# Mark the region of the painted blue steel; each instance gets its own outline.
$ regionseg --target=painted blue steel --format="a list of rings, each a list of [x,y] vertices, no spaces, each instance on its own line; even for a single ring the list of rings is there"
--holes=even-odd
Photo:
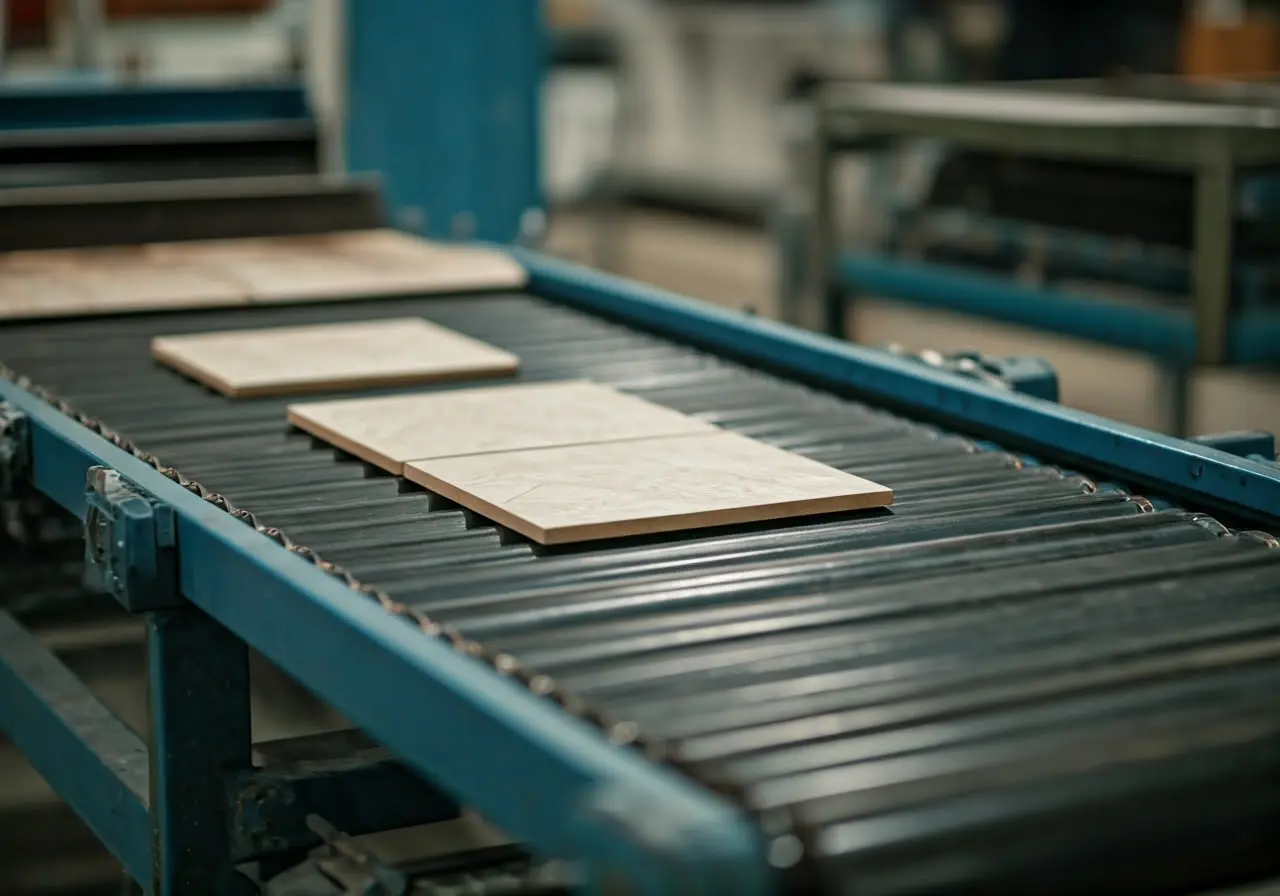
[[[1048,361],[1034,357],[990,357],[979,352],[963,351],[947,355],[943,368],[961,375],[969,375],[979,379],[983,377],[969,371],[963,362],[967,362],[981,369],[983,373],[995,377],[1003,384],[1014,391],[1049,401],[1059,401],[1059,385],[1056,372]]]
[[[185,607],[149,612],[146,619],[149,705],[151,728],[150,775],[153,882],[155,896],[182,896],[203,891],[231,896],[252,892],[247,882],[232,866],[231,792],[225,778],[251,768],[251,724],[248,653],[245,643],[198,609]]]
[[[223,87],[151,85],[129,86],[90,83],[74,85],[8,85],[0,89],[0,131],[9,130],[270,121],[304,121],[311,117],[306,93],[299,84]]]
[[[187,490],[11,383],[0,383],[0,395],[27,413],[32,432],[34,486],[74,514],[85,515],[84,478],[90,465],[108,465],[173,508],[177,517],[181,594],[334,706],[417,771],[443,786],[459,803],[477,808],[505,831],[542,854],[580,858],[592,874],[625,879],[637,894],[731,894],[761,896],[775,884],[758,828],[733,805],[628,750],[611,745],[597,732],[442,642],[426,637],[411,625]]]
[[[1257,431],[1240,431],[1194,437],[1193,441],[1241,457],[1259,457],[1272,460],[1276,458],[1276,439],[1272,433]]]
[[[1201,446],[1016,393],[990,387],[887,354],[755,317],[705,305],[658,289],[622,280],[518,248],[512,253],[528,268],[532,290],[550,299],[598,313],[779,372],[874,400],[1040,456],[1043,460],[1081,468],[1178,497],[1197,509],[1226,511],[1273,524],[1280,519],[1280,470]]]
[[[1006,380],[1015,391],[1048,401],[1055,402],[1059,400],[1060,394],[1058,376],[1050,363],[1043,359],[1032,357],[1011,357],[998,359],[992,363],[1002,378]]]
[[[141,740],[90,693],[74,674],[6,612],[0,610],[0,727],[61,798],[72,807],[134,879],[148,891],[151,879],[150,826],[148,816],[148,753]]]
[[[345,163],[352,172],[377,171],[381,175],[387,202],[396,225],[440,239],[470,237],[504,243],[516,240],[525,210],[543,208],[540,159],[540,95],[547,44],[538,3],[501,0],[381,0],[375,2],[347,2],[348,80]]]
[[[151,499],[111,470],[95,468],[90,470],[86,496],[87,506],[85,525],[85,570],[100,590],[112,596],[132,613],[176,605],[180,600],[176,592],[176,558],[175,527],[171,509]]]
[[[1166,363],[1193,363],[1195,359],[1195,323],[1190,311],[1140,306],[1049,288],[1027,288],[1000,277],[943,265],[900,260],[872,253],[845,253],[836,261],[838,281],[846,290],[1013,323],[1148,354]],[[1229,332],[1227,361],[1234,364],[1280,364],[1280,312],[1256,311],[1237,316]]]
[[[1097,297],[1053,289],[1023,287],[1005,278],[942,265],[900,260],[871,253],[846,253],[837,260],[839,283],[861,294],[873,295],[1037,328],[1178,361],[1195,360],[1195,330],[1191,312],[1170,309],[1148,308],[1104,300]]]
[[[1132,244],[1098,234],[991,216],[961,208],[943,208],[919,213],[933,225],[929,233],[937,233],[936,244],[946,247],[948,239],[974,240],[1013,263],[1019,263],[1033,253],[1057,276],[1100,277],[1162,291],[1185,291],[1189,288],[1191,259],[1190,252],[1173,247],[1140,243]],[[899,227],[910,227],[911,216],[908,212]]]

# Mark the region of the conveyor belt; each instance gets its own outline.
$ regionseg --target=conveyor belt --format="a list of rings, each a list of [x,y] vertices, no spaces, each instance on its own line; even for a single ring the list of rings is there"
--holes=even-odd
[[[1175,511],[992,451],[912,422],[524,295],[207,312],[25,325],[0,331],[0,360],[188,476],[387,594],[436,635],[464,632],[498,668],[757,813],[788,886],[865,893],[970,892],[974,889],[1183,891],[1280,870],[1280,554],[1266,535],[1232,533],[1205,516]],[[537,549],[318,445],[284,427],[284,400],[228,401],[150,362],[147,342],[153,334],[406,315],[415,313],[521,354],[526,379],[589,377],[890,485],[897,491],[892,512],[566,549]]]

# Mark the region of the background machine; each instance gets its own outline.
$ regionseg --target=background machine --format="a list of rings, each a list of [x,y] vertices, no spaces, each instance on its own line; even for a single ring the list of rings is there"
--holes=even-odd
[[[0,328],[0,478],[5,512],[0,619],[0,727],[147,893],[888,894],[992,891],[1197,892],[1262,883],[1280,873],[1280,688],[1280,469],[1270,434],[1236,433],[1184,441],[1059,406],[1052,372],[1026,359],[890,354],[728,310],[554,260],[527,245],[509,248],[529,276],[523,291],[30,321]],[[589,378],[893,486],[895,507],[878,514],[610,541],[574,548],[541,548],[285,428],[278,398],[232,402],[152,364],[145,348],[155,333],[419,315],[520,354],[526,379]],[[345,158],[350,171],[379,170],[381,185],[358,177],[22,190],[0,195],[0,219],[41,222],[0,234],[26,249],[368,228],[392,222],[437,238],[533,243],[543,212],[536,159],[541,32],[533,6],[494,0],[388,0],[347,5]],[[48,619],[92,612],[144,631],[146,719],[122,719],[41,633]],[[306,735],[264,734],[254,690],[270,668],[321,700],[332,715]]]

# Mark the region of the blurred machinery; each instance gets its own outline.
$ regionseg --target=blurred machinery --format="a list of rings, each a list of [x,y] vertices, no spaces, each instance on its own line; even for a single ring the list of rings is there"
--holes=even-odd
[[[1280,363],[1280,316],[1276,312],[1275,167],[1280,160],[1280,99],[1268,85],[1194,85],[1167,78],[1133,78],[1121,81],[1078,81],[978,87],[830,86],[821,92],[813,155],[797,154],[798,220],[810,215],[812,241],[793,235],[784,244],[786,315],[835,335],[850,336],[848,304],[859,293],[963,312],[1146,353],[1166,371],[1170,431],[1186,433],[1188,376],[1196,364],[1266,366]],[[854,233],[838,225],[831,174],[839,157],[852,153],[871,156],[881,175],[879,226]]]
[[[521,69],[538,59],[540,43],[520,38],[494,94],[478,88],[457,101],[461,108],[487,104],[504,112],[479,136],[466,123],[437,134],[412,131],[412,117],[383,122],[397,101],[393,73],[377,66],[378,43],[359,43],[379,22],[339,15],[339,4],[312,3],[306,48],[298,46],[285,9],[271,13],[268,21],[207,18],[208,4],[189,4],[177,12],[206,16],[156,43],[138,4],[50,4],[63,18],[42,20],[21,4],[9,4],[24,50],[43,41],[51,63],[0,66],[0,250],[111,242],[181,238],[185,226],[202,232],[251,219],[256,233],[336,228],[394,217],[404,227],[510,239],[525,227],[538,225],[535,165],[537,99],[523,100],[535,78]],[[76,588],[75,560],[66,576],[54,569],[8,588],[5,601],[122,719],[139,731],[147,731],[144,626],[103,611],[103,601]],[[120,871],[73,816],[58,804],[7,745],[0,752],[0,890],[13,894],[117,892]],[[324,731],[335,726],[336,714],[253,654],[254,736],[267,740]],[[387,159],[365,136],[373,126],[414,159],[453,154],[452,168],[477,135],[492,146],[489,164],[513,180],[465,184],[454,194],[424,196],[416,168]],[[331,177],[345,156],[359,161],[377,151],[381,188]],[[147,39],[155,69],[121,69],[119,63],[142,37]],[[208,79],[199,59],[240,39],[250,39]],[[378,95],[360,106],[373,120],[345,114],[345,96],[354,89]],[[512,34],[528,30],[537,10],[500,16]],[[493,189],[521,207],[511,214],[485,201]],[[448,40],[463,37],[476,20],[470,15]],[[291,68],[290,54],[306,56],[306,71]],[[421,12],[440,24],[448,13],[424,8]],[[496,230],[476,230],[479,217]],[[478,40],[499,36],[490,28]]]
[[[785,214],[790,141],[806,128],[806,112],[798,101],[809,83],[834,78],[931,80],[974,75],[991,69],[1007,25],[1000,0],[699,0],[690,3],[659,0],[581,0],[564,4],[612,39],[617,51],[607,101],[601,86],[598,108],[613,119],[612,133],[599,142],[606,149],[586,162],[585,169],[597,173],[583,196],[595,213],[595,263],[608,269],[620,268],[626,207],[660,207],[757,226],[769,226]]]
[[[8,493],[27,508],[5,569],[26,574],[0,618],[0,723],[134,877],[155,892],[418,893],[494,892],[829,893],[970,892],[1056,880],[1064,891],[1196,891],[1275,875],[1276,741],[1280,555],[1275,538],[1253,528],[1280,524],[1280,473],[1270,435],[1244,433],[1184,442],[1058,407],[1052,374],[1036,362],[876,352],[718,309],[516,250],[530,275],[528,291],[30,322],[0,330]],[[892,484],[898,499],[888,513],[546,551],[505,535],[483,518],[449,509],[285,430],[280,400],[228,401],[151,364],[144,347],[156,331],[343,319],[419,314],[520,352],[528,378],[586,376]],[[150,732],[134,733],[55,653],[30,630],[57,608],[113,601],[145,634]],[[280,740],[252,736],[248,645],[360,727]],[[298,195],[241,196],[244,215],[210,216],[190,191],[165,216],[177,233],[225,236],[317,217],[297,213]],[[106,202],[91,210],[63,204],[68,234],[85,218],[118,222],[111,237],[147,236],[146,221]],[[371,225],[366,190],[328,196],[328,224]],[[426,824],[411,835],[423,856],[354,839],[374,831]],[[93,597],[76,586],[76,555],[113,595]],[[464,805],[502,829],[503,837],[466,832]]]
[[[316,173],[322,163],[321,129],[305,88],[290,63],[303,53],[299,37],[273,20],[261,29],[274,37],[259,63],[247,58],[230,79],[192,78],[191,70],[153,59],[161,73],[154,77],[144,54],[135,48],[150,32],[126,40],[117,17],[147,5],[75,1],[34,9],[19,4],[11,17],[19,30],[13,43],[29,55],[28,43],[40,44],[40,64],[0,58],[0,188],[147,180]],[[244,45],[254,45],[252,28],[229,29]],[[187,39],[186,57],[199,57],[201,44]],[[181,11],[199,13],[209,4],[187,4]]]
[[[625,195],[764,220],[785,178],[785,144],[779,134],[779,105],[787,99],[789,86],[801,78],[878,79],[893,76],[937,79],[954,73],[961,57],[972,59],[992,53],[1002,32],[1001,4],[987,0],[963,0],[957,3],[887,2],[880,0],[698,0],[694,3],[659,0],[598,0],[599,17],[616,37],[625,90],[620,143],[613,173],[615,189]]]
[[[29,321],[0,328],[0,492],[5,500],[0,627],[0,726],[145,891],[161,894],[666,894],[1070,892],[1200,892],[1280,875],[1274,836],[1280,809],[1280,581],[1280,472],[1271,435],[1245,432],[1182,441],[1058,406],[1053,372],[1034,360],[876,351],[693,301],[512,248],[529,277],[525,290]],[[280,399],[229,401],[152,364],[146,347],[155,333],[408,315],[420,315],[519,353],[526,378],[589,378],[892,485],[897,501],[881,513],[547,550],[287,430]],[[357,178],[265,178],[0,193],[0,246],[30,248],[367,228],[397,219],[431,235],[531,241],[541,207],[536,158],[539,24],[503,0],[385,0],[347,5],[345,159],[385,168],[384,185]],[[53,624],[82,614],[128,628],[146,675],[144,724],[77,675],[73,635]],[[255,731],[255,652],[335,713],[309,734]],[[471,77],[431,78],[443,64]]]
[[[34,76],[0,75],[0,188],[230,177],[335,174],[347,169],[379,172],[392,219],[405,230],[442,238],[512,239],[523,232],[535,236],[544,228],[541,194],[532,192],[539,181],[540,147],[526,144],[539,134],[539,102],[512,91],[494,97],[481,83],[477,60],[492,53],[502,54],[504,71],[531,84],[541,79],[546,42],[531,43],[523,32],[540,12],[534,3],[517,15],[503,16],[472,45],[464,42],[472,32],[467,23],[443,20],[431,4],[422,5],[422,21],[399,23],[428,35],[420,46],[377,45],[384,27],[375,11],[347,17],[345,3],[327,0],[312,4],[278,3],[268,25],[275,36],[277,68],[259,64],[213,78],[169,75],[171,65],[144,79],[103,59],[107,44],[126,56],[130,42],[105,28],[102,1],[75,0],[72,45],[89,47],[64,65]],[[396,73],[414,70],[426,52],[456,73],[459,85],[407,84]],[[416,111],[424,101],[447,117],[472,114],[474,104],[488,104],[473,128],[417,128]],[[452,189],[442,190],[422,173],[437,163],[455,172]],[[172,57],[201,42],[180,32]],[[467,22],[485,13],[478,7],[457,16]],[[120,4],[129,11],[149,4]],[[474,139],[486,148],[477,154]]]

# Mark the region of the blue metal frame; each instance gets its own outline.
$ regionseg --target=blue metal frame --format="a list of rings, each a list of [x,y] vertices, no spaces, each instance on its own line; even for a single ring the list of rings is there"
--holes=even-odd
[[[627,749],[610,744],[603,735],[469,657],[457,653],[229,515],[11,383],[0,383],[0,394],[28,416],[34,487],[83,520],[86,513],[85,477],[90,466],[108,466],[173,509],[178,527],[180,593],[189,601],[322,697],[422,774],[444,786],[459,803],[477,808],[504,830],[543,854],[579,858],[600,890],[608,880],[625,879],[636,893],[667,894],[732,893],[759,896],[771,891],[774,880],[758,828],[736,807]],[[27,748],[44,749],[36,734]]]
[[[596,891],[621,878],[637,893],[763,895],[776,885],[761,831],[739,808],[627,750],[479,662],[428,635],[11,383],[0,383],[0,396],[27,417],[33,486],[84,520],[91,506],[84,484],[90,467],[105,466],[171,509],[178,532],[178,590],[193,606],[151,611],[149,619],[155,731],[149,788],[137,779],[146,748],[89,697],[90,717],[59,715],[60,698],[81,685],[8,617],[0,616],[0,716],[61,794],[85,817],[135,876],[170,893],[228,871],[232,857],[244,852],[242,831],[205,836],[183,809],[197,805],[205,822],[224,808],[228,782],[249,782],[243,652],[250,644],[343,713],[420,774],[440,784],[458,804],[474,806],[509,833],[545,855],[582,859]],[[1280,468],[1194,443],[1168,438],[964,379],[917,363],[697,302],[516,249],[537,294],[838,390],[856,393],[1040,455],[1143,484],[1191,503],[1273,522],[1280,517]],[[1234,440],[1229,447],[1256,447],[1257,440]],[[196,651],[201,664],[178,661]],[[211,724],[226,736],[210,740]]]
[[[152,878],[151,828],[149,814],[148,753],[141,739],[92,695],[78,678],[10,615],[0,609],[0,730],[7,734],[54,790],[72,807],[133,878],[149,891]]]
[[[228,894],[252,892],[233,868],[233,832],[224,815],[230,795],[225,784],[229,772],[250,770],[252,745],[248,655],[246,644],[194,607],[147,612],[146,631],[149,698],[152,886],[156,896],[179,896],[200,891]]]
[[[970,271],[951,266],[898,259],[871,253],[844,253],[836,261],[836,281],[846,290],[1017,324],[1144,353],[1169,364],[1193,365],[1196,357],[1196,329],[1190,310],[1137,306],[1057,289],[1024,287],[1006,278]],[[1227,360],[1235,365],[1280,364],[1280,311],[1259,309],[1235,315],[1228,335]],[[832,297],[833,301],[848,301],[843,294]]]
[[[762,319],[698,303],[689,299],[518,249],[513,253],[529,269],[531,289],[545,297],[610,317],[827,387],[867,398],[1042,457],[1157,491],[1198,508],[1274,524],[1280,517],[1280,472],[1274,467],[1038,399],[981,385],[883,353]]]
[[[352,172],[377,171],[381,176],[388,205],[398,226],[439,239],[471,238],[506,243],[518,238],[527,212],[544,210],[541,185],[540,98],[544,61],[550,47],[541,22],[540,3],[506,0],[382,0],[345,3],[348,38],[345,166]]]
[[[211,123],[309,120],[311,113],[305,90],[299,84],[259,85],[219,87],[154,85],[125,86],[110,82],[69,85],[5,85],[0,88],[0,131]]]

